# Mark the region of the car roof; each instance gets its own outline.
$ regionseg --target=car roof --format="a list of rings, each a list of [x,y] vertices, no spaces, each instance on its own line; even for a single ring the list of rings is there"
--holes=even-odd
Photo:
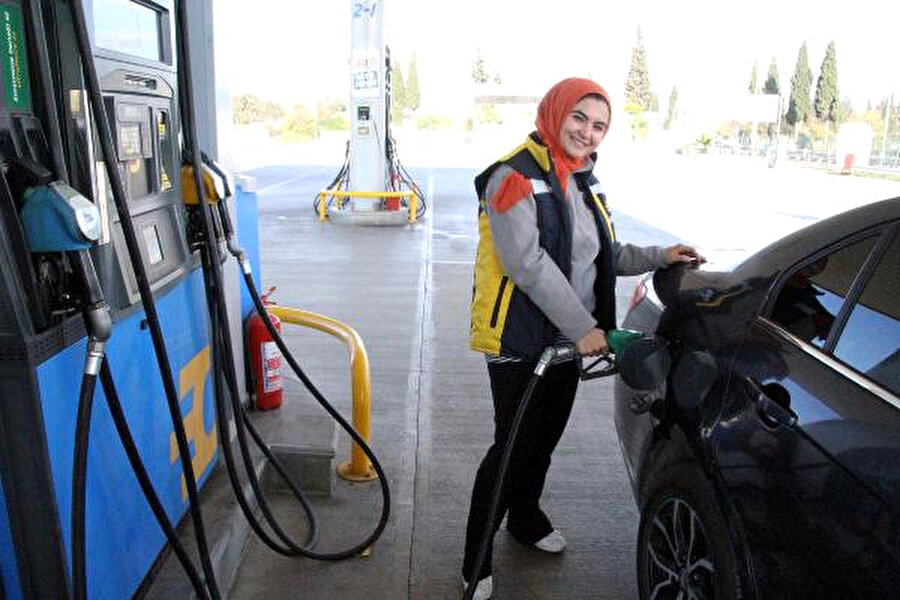
[[[900,197],[867,204],[825,219],[785,236],[762,249],[736,267],[733,273],[740,278],[771,274],[790,266],[813,254],[818,250],[836,243],[859,232],[867,230],[892,221],[900,221]]]

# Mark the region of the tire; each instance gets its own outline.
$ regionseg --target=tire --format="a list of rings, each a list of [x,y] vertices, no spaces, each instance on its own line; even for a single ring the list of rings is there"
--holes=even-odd
[[[736,557],[727,526],[710,483],[698,468],[686,463],[668,467],[651,486],[641,515],[637,548],[637,565],[639,593],[641,600],[734,600],[742,597]]]

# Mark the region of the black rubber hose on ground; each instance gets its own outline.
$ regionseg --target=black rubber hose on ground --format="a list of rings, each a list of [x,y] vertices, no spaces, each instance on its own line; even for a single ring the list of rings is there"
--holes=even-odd
[[[214,354],[213,365],[221,365],[222,369],[213,368],[216,375],[214,379],[217,423],[220,432],[222,450],[227,472],[238,504],[251,527],[264,543],[277,553],[287,556],[296,556],[303,547],[296,545],[280,527],[270,510],[260,487],[246,441],[244,429],[246,416],[230,377],[233,373],[233,360],[226,349],[224,361],[218,358],[220,349],[224,346],[223,337],[228,335],[228,329],[220,324],[218,298],[212,273],[217,268],[210,258],[208,246],[204,245],[201,250],[210,320],[211,334]],[[228,417],[229,411],[233,417],[246,474],[258,503],[270,526],[288,547],[283,547],[271,538],[263,528],[246,500],[236,467],[236,463],[227,433],[230,429]],[[289,477],[285,479],[297,496],[308,517],[310,528],[306,545],[311,546],[315,544],[317,536],[316,519],[308,502],[294,482]],[[286,475],[284,468],[254,431],[260,447],[279,473]],[[225,373],[232,404],[230,412],[223,393],[220,371]]]
[[[266,328],[292,369],[316,400],[359,446],[370,461],[377,475],[382,492],[383,503],[380,519],[372,533],[356,546],[343,551],[331,553],[316,553],[310,557],[322,560],[339,560],[357,555],[366,549],[380,537],[389,520],[390,512],[390,490],[383,468],[372,450],[362,437],[325,398],[301,368],[284,342],[281,336],[272,323],[253,282],[246,259],[240,256],[243,277],[258,314],[262,317]]]
[[[195,531],[201,563],[211,598],[216,600],[220,597],[213,570],[199,503],[196,479],[193,471],[191,455],[182,419],[178,396],[172,376],[172,371],[147,274],[142,261],[135,231],[120,174],[117,166],[118,162],[100,88],[99,81],[93,61],[91,46],[84,15],[83,0],[72,0],[71,7],[75,32],[85,80],[109,181],[129,256],[146,316],[175,434],[185,482],[189,497],[190,511]]]

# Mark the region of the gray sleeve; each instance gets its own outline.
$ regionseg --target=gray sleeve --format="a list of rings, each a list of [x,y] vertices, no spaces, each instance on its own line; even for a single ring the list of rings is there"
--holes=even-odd
[[[499,258],[509,276],[518,288],[532,300],[564,336],[576,342],[596,326],[596,321],[586,307],[581,303],[569,282],[552,259],[539,244],[535,199],[530,195],[503,212],[495,211],[491,202],[486,202],[488,215],[495,248]],[[512,169],[502,164],[491,177],[485,191],[485,198],[491,198]]]
[[[630,244],[622,244],[618,242],[613,243],[616,259],[617,275],[636,275],[667,266],[666,249],[659,246],[649,246],[643,247]]]

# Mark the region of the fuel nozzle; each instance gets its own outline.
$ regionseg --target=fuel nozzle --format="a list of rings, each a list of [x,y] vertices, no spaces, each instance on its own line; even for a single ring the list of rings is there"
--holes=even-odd
[[[619,374],[628,386],[637,390],[649,390],[657,388],[665,379],[671,366],[671,360],[667,345],[663,339],[657,336],[630,329],[613,329],[606,332],[606,339],[610,353],[587,362],[579,356],[581,379],[586,380]]]
[[[645,336],[642,332],[625,329],[612,329],[605,334],[610,354],[605,355],[595,358],[585,366],[584,359],[578,352],[575,344],[563,344],[546,347],[534,371],[535,374],[542,375],[548,366],[559,363],[574,360],[578,363],[581,379],[591,379],[613,375],[618,372],[616,362],[612,355],[618,356],[622,354],[626,347]]]

